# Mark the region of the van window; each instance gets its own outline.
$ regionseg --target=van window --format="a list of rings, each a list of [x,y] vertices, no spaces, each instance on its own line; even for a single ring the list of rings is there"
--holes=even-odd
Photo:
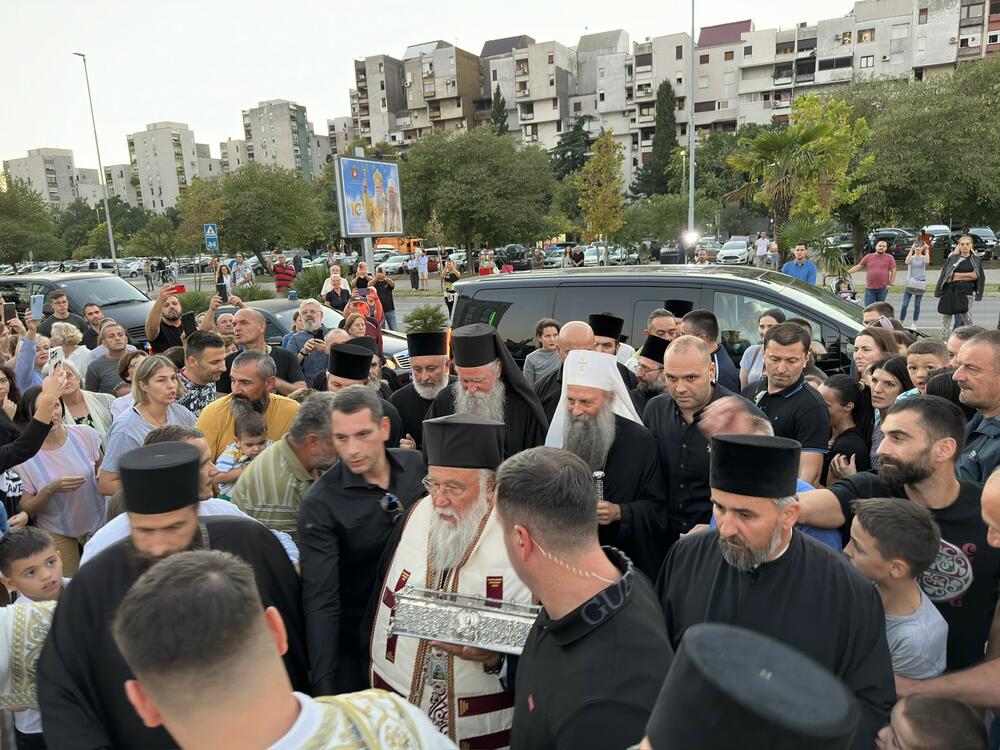
[[[652,310],[662,307],[669,309],[679,318],[699,305],[701,286],[683,287],[663,286],[662,288],[634,286],[595,287],[565,284],[558,288],[554,317],[562,323],[573,320],[587,320],[590,314],[606,312],[624,318],[623,335],[627,336],[627,343],[637,348],[642,344],[646,319]]]
[[[28,303],[28,297],[26,289],[26,284],[23,282],[0,282],[0,296],[2,296],[5,302],[12,302],[16,304],[16,307],[19,312],[26,308]]]
[[[752,345],[761,343],[758,331],[758,317],[767,310],[776,308],[784,312],[787,318],[800,317],[810,321],[813,340],[822,342],[822,329],[820,324],[808,316],[768,300],[743,293],[715,291],[713,310],[718,320],[720,328],[720,342],[738,362],[744,351]]]
[[[521,362],[536,347],[534,329],[538,319],[551,316],[551,290],[537,287],[504,289],[498,288],[480,290],[467,306],[456,307],[453,323],[456,327],[476,323],[485,323],[494,326],[514,358]]]

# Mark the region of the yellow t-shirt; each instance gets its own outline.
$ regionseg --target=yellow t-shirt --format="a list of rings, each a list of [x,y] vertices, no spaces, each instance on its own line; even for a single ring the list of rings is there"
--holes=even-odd
[[[235,419],[231,408],[232,394],[226,394],[204,408],[195,425],[204,432],[214,463],[234,439]],[[268,429],[268,438],[272,441],[278,441],[284,436],[299,408],[299,402],[271,392],[268,406],[263,416]]]

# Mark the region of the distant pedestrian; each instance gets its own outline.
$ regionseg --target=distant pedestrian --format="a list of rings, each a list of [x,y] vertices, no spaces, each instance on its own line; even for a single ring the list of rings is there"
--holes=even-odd
[[[377,294],[377,297],[381,304],[383,314],[382,327],[393,331],[397,330],[397,325],[393,295],[393,291],[395,284],[393,280],[385,274],[384,270],[380,265],[376,271],[375,281],[373,285]]]
[[[755,254],[754,263],[757,268],[765,268],[768,264],[770,244],[765,232],[758,232],[757,238],[754,244],[755,250]]]
[[[910,300],[913,299],[913,322],[915,323],[919,320],[921,302],[927,286],[926,269],[930,262],[930,247],[919,239],[913,243],[905,260],[908,272],[903,295],[902,307],[900,314],[900,321],[905,321]]]
[[[295,278],[295,269],[287,260],[285,255],[281,254],[273,267],[275,280],[275,287],[279,296],[287,296],[290,288]]]
[[[443,278],[445,283],[444,292],[444,298],[450,316],[452,312],[456,295],[454,284],[462,277],[454,261],[450,259],[447,262]]]
[[[808,250],[804,243],[797,243],[793,251],[794,259],[785,263],[781,269],[783,273],[794,278],[805,282],[811,285],[815,285],[817,276],[817,268],[815,264],[807,258]]]
[[[847,274],[852,274],[864,268],[866,269],[866,286],[864,302],[866,306],[876,302],[885,301],[889,287],[895,282],[896,264],[894,257],[888,251],[888,244],[886,240],[879,240],[875,246],[875,252],[866,254],[859,263],[849,269]]]
[[[410,281],[412,291],[419,289],[419,273],[417,261],[415,256],[411,256],[406,262],[406,267]]]
[[[420,290],[428,290],[429,264],[429,259],[425,250],[420,250],[417,260]]]
[[[146,284],[146,291],[150,292],[154,290],[153,277],[153,266],[152,261],[147,257],[143,262],[143,274]]]
[[[303,268],[303,264],[302,253],[301,249],[296,249],[292,262],[296,275],[301,274]]]

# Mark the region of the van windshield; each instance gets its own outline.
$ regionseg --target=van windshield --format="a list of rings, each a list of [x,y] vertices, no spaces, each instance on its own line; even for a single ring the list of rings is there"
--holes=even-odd
[[[131,284],[116,276],[111,275],[62,280],[58,281],[58,287],[64,290],[72,303],[78,309],[82,309],[83,304],[94,303],[102,307],[113,306],[119,304],[148,301],[148,298]]]

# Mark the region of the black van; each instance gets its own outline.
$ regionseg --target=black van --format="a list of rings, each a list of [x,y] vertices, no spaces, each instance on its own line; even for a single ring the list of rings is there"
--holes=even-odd
[[[481,321],[495,326],[515,358],[520,361],[535,348],[534,329],[537,321],[546,316],[560,321],[585,320],[592,313],[608,312],[625,319],[623,335],[632,346],[641,346],[647,317],[656,308],[666,308],[679,318],[693,309],[713,310],[719,320],[722,343],[737,364],[746,348],[759,342],[758,317],[766,309],[779,308],[789,317],[801,317],[811,322],[814,340],[822,343],[828,352],[816,364],[827,373],[846,372],[850,369],[854,337],[862,328],[862,309],[820,287],[810,285],[774,271],[747,267],[651,266],[600,268],[580,268],[478,277],[456,283],[457,298],[452,317],[453,328]]]

